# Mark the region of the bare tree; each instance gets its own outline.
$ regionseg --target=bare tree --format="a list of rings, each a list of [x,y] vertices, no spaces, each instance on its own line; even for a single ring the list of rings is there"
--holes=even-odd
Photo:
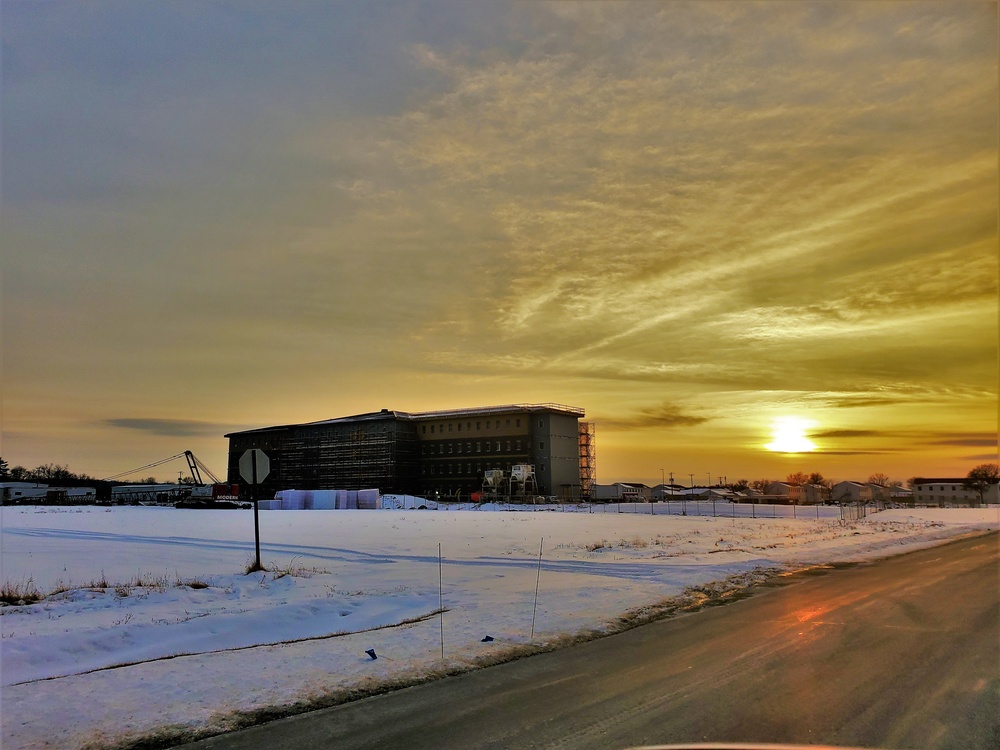
[[[978,493],[979,497],[979,503],[982,504],[985,499],[985,493],[990,486],[1000,483],[1000,465],[993,463],[987,463],[977,466],[968,472],[967,477],[963,483],[963,487],[967,489]]]
[[[870,475],[867,480],[867,483],[879,486],[880,487],[886,487],[891,485],[891,481],[889,476],[881,472],[877,472]]]
[[[802,485],[808,483],[809,476],[803,472],[799,471],[799,472],[792,473],[787,476],[785,481],[790,484]]]
[[[72,478],[72,475],[66,466],[48,463],[38,466],[32,473],[36,480],[40,481],[51,480],[62,480]]]
[[[772,482],[773,481],[769,479],[765,478],[756,480],[750,483],[750,486],[761,495],[767,494],[767,489]]]

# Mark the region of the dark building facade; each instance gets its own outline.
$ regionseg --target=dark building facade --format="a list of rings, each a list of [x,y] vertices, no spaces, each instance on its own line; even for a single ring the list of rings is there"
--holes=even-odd
[[[581,460],[581,434],[594,434],[581,419],[584,409],[554,404],[522,404],[416,413],[388,410],[310,423],[270,427],[227,434],[229,441],[228,481],[239,482],[239,459],[246,450],[258,447],[268,455],[272,469],[259,491],[261,498],[283,489],[354,489],[377,488],[383,493],[403,493],[434,497],[462,497],[482,489],[484,472],[500,468],[509,476],[512,466],[529,465],[535,468],[535,494],[577,498],[588,479],[581,479],[581,463],[586,473],[589,462]]]

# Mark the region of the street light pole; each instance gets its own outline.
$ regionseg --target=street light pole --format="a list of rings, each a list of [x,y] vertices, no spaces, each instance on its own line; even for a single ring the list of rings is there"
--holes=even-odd
[[[686,516],[686,496],[682,500],[682,515]],[[693,494],[693,478],[694,474],[689,472],[690,482],[690,489]]]

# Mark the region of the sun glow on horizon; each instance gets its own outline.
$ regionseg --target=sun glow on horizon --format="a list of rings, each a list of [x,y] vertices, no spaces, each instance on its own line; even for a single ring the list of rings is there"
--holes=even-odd
[[[802,453],[815,451],[818,446],[806,437],[806,431],[815,425],[815,421],[794,417],[778,417],[772,423],[772,441],[764,446],[772,452],[789,453]]]

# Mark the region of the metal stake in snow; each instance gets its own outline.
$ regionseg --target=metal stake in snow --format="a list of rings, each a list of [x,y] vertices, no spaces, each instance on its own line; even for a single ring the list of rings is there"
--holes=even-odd
[[[542,548],[544,541],[544,537],[542,537],[540,541],[540,545],[537,569],[536,574],[536,582],[531,627],[531,633],[530,638],[533,638],[533,635],[535,623],[535,617],[537,606],[537,602],[539,586],[541,561],[542,559]]]
[[[441,658],[444,659],[444,638],[443,615],[443,576],[442,569],[443,565],[442,560],[442,554],[441,545],[440,541],[438,545],[439,551],[439,609],[440,631],[440,638]]]

